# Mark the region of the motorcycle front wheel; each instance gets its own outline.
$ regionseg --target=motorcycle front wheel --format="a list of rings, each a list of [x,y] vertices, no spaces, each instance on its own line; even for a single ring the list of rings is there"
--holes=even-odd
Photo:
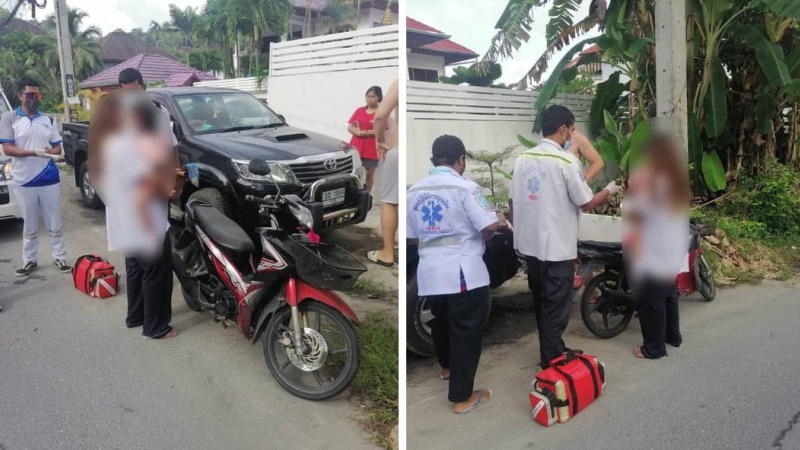
[[[714,301],[716,294],[716,287],[713,272],[702,254],[700,254],[695,260],[694,265],[695,279],[698,290],[703,297],[707,302]]]
[[[603,297],[607,296],[609,292],[620,292],[624,291],[619,275],[608,272],[593,277],[586,285],[580,301],[580,310],[582,319],[586,327],[597,336],[605,339],[615,337],[626,329],[633,315],[633,306],[628,307],[613,305],[603,302]]]
[[[304,330],[302,339],[305,345],[305,352],[297,352],[292,342],[291,308],[287,307],[281,308],[270,319],[262,337],[263,349],[266,363],[272,375],[281,386],[293,395],[310,400],[323,400],[331,398],[341,393],[350,385],[356,374],[360,360],[360,350],[357,335],[351,322],[335,309],[316,301],[305,301],[298,306],[301,316],[301,325]]]

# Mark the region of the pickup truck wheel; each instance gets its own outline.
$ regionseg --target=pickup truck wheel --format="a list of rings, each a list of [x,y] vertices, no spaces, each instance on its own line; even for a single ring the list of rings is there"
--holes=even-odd
[[[213,188],[203,188],[190,195],[187,203],[198,201],[205,203],[219,210],[228,217],[233,218],[232,209],[220,191]]]
[[[103,203],[98,196],[96,191],[91,182],[91,179],[86,162],[82,162],[79,169],[79,181],[82,200],[84,205],[92,209],[99,209],[103,207]]]

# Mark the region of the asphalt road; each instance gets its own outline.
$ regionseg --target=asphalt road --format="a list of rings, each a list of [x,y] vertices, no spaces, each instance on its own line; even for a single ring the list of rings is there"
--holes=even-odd
[[[6,307],[0,315],[0,450],[43,449],[318,449],[371,449],[357,423],[359,411],[343,396],[328,402],[307,402],[284,391],[272,378],[265,364],[260,343],[251,346],[237,328],[224,329],[208,315],[192,312],[185,306],[177,287],[173,297],[173,323],[181,333],[174,339],[164,341],[142,340],[141,329],[128,330],[124,325],[126,306],[124,294],[107,300],[91,299],[72,288],[70,275],[59,274],[51,264],[46,230],[40,230],[40,269],[25,281],[12,277],[21,255],[21,222],[0,222],[0,300]],[[94,252],[105,254],[104,214],[80,207],[77,189],[66,185],[63,202],[69,257]],[[120,258],[112,254],[111,261],[119,268],[125,268]]]
[[[680,300],[684,345],[678,349],[669,348],[669,357],[658,360],[637,360],[631,351],[642,340],[637,319],[622,335],[606,341],[592,337],[574,313],[566,337],[567,345],[599,356],[607,365],[607,387],[602,397],[567,423],[544,428],[531,420],[528,398],[539,346],[530,311],[504,313],[493,319],[476,380],[476,388],[493,388],[493,400],[464,417],[453,414],[446,399],[447,384],[438,379],[438,369],[433,359],[410,358],[408,381],[408,448],[464,449],[481,448],[516,449],[774,449],[800,449],[800,358],[797,354],[800,316],[800,283],[769,282],[763,285],[721,290],[712,304],[695,297]]]

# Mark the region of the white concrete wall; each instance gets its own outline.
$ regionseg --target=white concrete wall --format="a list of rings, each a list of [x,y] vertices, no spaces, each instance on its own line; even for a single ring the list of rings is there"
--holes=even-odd
[[[424,178],[432,167],[430,160],[432,143],[439,136],[446,134],[458,136],[464,143],[468,151],[501,152],[505,147],[520,145],[517,136],[521,135],[530,140],[538,141],[542,136],[532,134],[532,130],[535,117],[533,105],[537,94],[532,92],[408,81],[407,91],[407,177],[406,182],[409,186]],[[572,95],[556,97],[552,103],[562,104],[570,108],[576,116],[578,129],[585,132],[592,98]],[[514,161],[513,157],[508,159],[502,167],[507,171],[513,168]],[[480,163],[468,162],[468,167],[478,168]],[[519,146],[516,155],[525,150]]]
[[[355,109],[365,104],[365,93],[370,86],[377,85],[386,90],[398,76],[399,55],[397,42],[399,27],[395,25],[273,44],[271,51],[271,69],[268,81],[268,101],[271,108],[283,115],[291,125],[341,139],[349,142],[351,136],[347,131],[347,123]]]
[[[445,64],[444,57],[409,52],[407,54],[408,68],[412,68],[432,70],[436,70],[439,74],[440,77],[445,75]]]

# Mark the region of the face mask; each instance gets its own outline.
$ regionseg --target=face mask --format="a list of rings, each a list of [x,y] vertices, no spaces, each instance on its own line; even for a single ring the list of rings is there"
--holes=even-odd
[[[567,140],[563,146],[564,151],[565,150],[567,150],[572,146],[572,142],[570,139],[568,142]]]
[[[30,111],[37,111],[40,104],[40,102],[38,99],[34,98],[25,98],[24,102],[26,109]]]

